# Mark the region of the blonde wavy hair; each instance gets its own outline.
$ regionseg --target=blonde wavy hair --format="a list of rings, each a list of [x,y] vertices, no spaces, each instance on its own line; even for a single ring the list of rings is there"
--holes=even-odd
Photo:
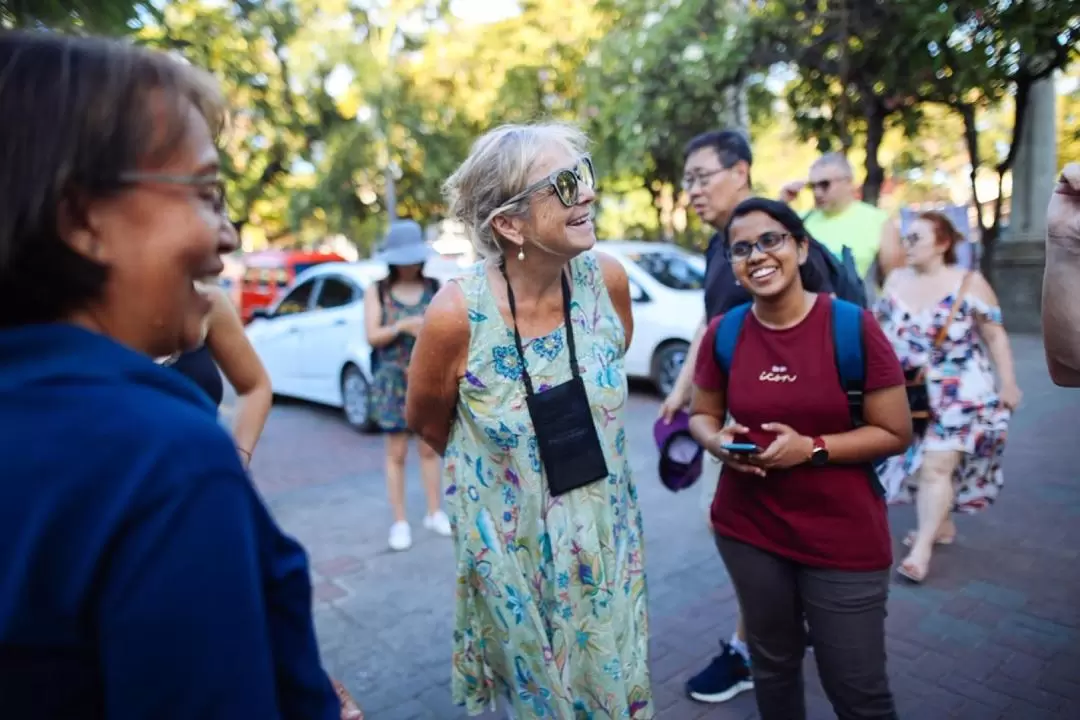
[[[557,122],[532,124],[509,124],[498,127],[481,136],[472,146],[469,156],[447,180],[443,189],[449,208],[449,215],[464,225],[477,252],[484,258],[500,255],[503,250],[492,222],[499,215],[521,217],[529,212],[529,197],[510,203],[506,201],[527,188],[529,177],[537,161],[553,147],[560,147],[575,155],[584,155],[588,145],[587,136],[574,125]]]

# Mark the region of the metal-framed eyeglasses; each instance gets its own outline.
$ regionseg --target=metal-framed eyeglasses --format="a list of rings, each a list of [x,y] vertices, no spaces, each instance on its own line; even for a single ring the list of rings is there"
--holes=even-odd
[[[214,212],[223,216],[227,216],[227,207],[224,180],[216,173],[200,175],[185,175],[135,172],[123,172],[119,177],[120,182],[127,185],[163,185],[189,187],[195,189],[197,193],[210,207]]]

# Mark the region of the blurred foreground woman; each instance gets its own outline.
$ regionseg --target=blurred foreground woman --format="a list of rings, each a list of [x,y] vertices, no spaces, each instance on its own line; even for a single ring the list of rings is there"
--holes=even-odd
[[[220,254],[235,249],[235,234],[227,229],[214,135],[221,121],[222,101],[210,77],[172,58],[109,41],[11,33],[0,35],[0,422],[0,453],[5,465],[0,481],[0,714],[6,719],[94,718],[143,719],[339,718],[339,703],[319,660],[312,625],[307,559],[302,549],[279,530],[251,485],[232,440],[216,419],[216,407],[196,385],[152,360],[184,350],[212,305],[195,284],[221,272]]]

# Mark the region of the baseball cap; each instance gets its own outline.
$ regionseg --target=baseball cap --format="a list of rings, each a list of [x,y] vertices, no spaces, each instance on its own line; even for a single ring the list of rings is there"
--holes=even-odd
[[[659,452],[659,476],[661,481],[669,490],[676,492],[691,487],[701,475],[703,458],[703,449],[692,436],[689,429],[689,415],[684,411],[678,411],[669,423],[660,417],[654,425],[654,436]]]

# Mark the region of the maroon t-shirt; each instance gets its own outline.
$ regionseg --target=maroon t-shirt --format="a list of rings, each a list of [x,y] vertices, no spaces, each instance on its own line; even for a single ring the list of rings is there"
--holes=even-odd
[[[892,556],[886,504],[872,489],[865,466],[831,465],[816,467],[806,464],[756,477],[725,467],[710,511],[716,533],[809,566],[857,571],[879,570],[891,566]],[[711,320],[695,366],[695,385],[705,390],[726,389],[729,413],[751,432],[741,440],[767,447],[776,435],[760,429],[762,424],[776,422],[788,425],[801,434],[812,437],[846,432],[853,429],[845,394],[841,389],[834,353],[830,297],[821,294],[804,321],[786,330],[769,330],[748,312],[732,361],[730,383],[726,380],[714,354],[716,328],[723,316]],[[895,353],[871,313],[863,311],[863,324],[866,370],[865,393],[904,384],[904,377]]]

